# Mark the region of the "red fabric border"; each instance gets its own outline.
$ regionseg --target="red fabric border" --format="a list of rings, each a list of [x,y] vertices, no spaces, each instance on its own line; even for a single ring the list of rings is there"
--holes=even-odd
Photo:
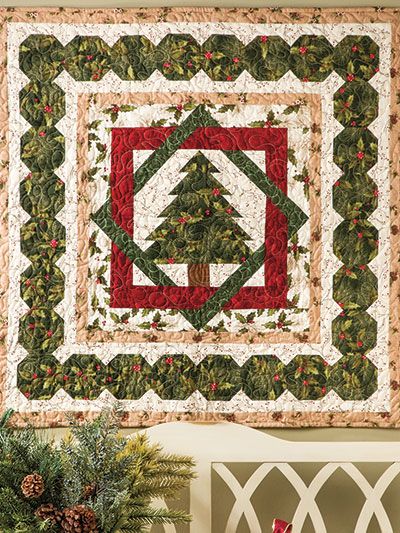
[[[153,150],[158,148],[176,128],[174,127],[143,127],[139,128],[113,128],[112,133],[111,174],[110,178],[112,214],[114,221],[133,238],[134,194],[134,173],[133,150]],[[238,128],[206,127],[199,128],[182,143],[180,149],[235,150],[260,150],[265,152],[267,175],[286,195],[287,191],[287,128]],[[265,244],[266,251],[265,262],[265,286],[253,287],[242,287],[234,297],[225,305],[223,309],[250,309],[285,308],[287,304],[287,252],[288,240],[287,219],[268,198],[266,204]],[[116,245],[112,243],[110,306],[114,308],[196,309],[200,308],[216,291],[219,287],[137,286],[133,284],[132,262],[120,251]]]

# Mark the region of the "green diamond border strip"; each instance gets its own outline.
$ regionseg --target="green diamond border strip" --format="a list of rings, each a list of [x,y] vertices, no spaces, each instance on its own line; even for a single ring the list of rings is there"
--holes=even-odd
[[[64,162],[64,136],[54,127],[65,114],[65,99],[63,91],[54,81],[64,69],[77,81],[96,82],[111,68],[121,80],[145,80],[157,69],[168,80],[190,80],[194,73],[187,71],[186,46],[167,70],[163,62],[173,57],[175,39],[195,41],[190,35],[170,34],[157,45],[137,35],[123,37],[111,48],[99,36],[77,36],[64,46],[53,34],[32,34],[20,44],[20,67],[29,80],[20,93],[20,113],[32,126],[21,138],[21,159],[31,172],[21,183],[21,206],[31,217],[21,228],[21,251],[32,263],[21,275],[21,297],[30,308],[20,320],[18,341],[29,354],[18,366],[18,388],[29,399],[49,399],[61,388],[74,398],[95,397],[106,388],[118,399],[141,397],[129,389],[137,382],[142,383],[140,374],[130,375],[125,389],[118,390],[119,371],[136,358],[116,355],[105,369],[95,356],[73,353],[63,365],[52,354],[64,341],[64,321],[54,309],[64,296],[64,276],[56,263],[65,251],[65,230],[55,217],[64,204],[64,183],[56,176],[57,168]],[[278,81],[289,69],[300,81],[323,82],[334,70],[344,82],[332,97],[334,118],[345,128],[336,136],[333,146],[334,161],[344,174],[333,186],[333,207],[343,219],[333,233],[334,252],[344,265],[333,276],[333,298],[343,310],[332,322],[332,343],[343,355],[333,366],[325,366],[321,357],[307,356],[300,362],[297,356],[286,366],[279,360],[282,384],[286,373],[290,391],[295,366],[315,368],[306,373],[309,385],[304,386],[303,375],[295,376],[297,392],[292,391],[299,400],[323,397],[331,388],[345,400],[367,399],[377,389],[377,369],[366,355],[376,344],[376,322],[367,312],[377,295],[377,278],[368,265],[377,252],[377,231],[367,219],[377,207],[376,183],[367,175],[377,158],[377,140],[368,129],[378,113],[378,97],[370,83],[380,65],[378,45],[368,35],[347,35],[333,47],[324,36],[302,35],[290,47],[282,38],[269,37],[260,41],[260,35],[244,47],[234,35],[212,35],[198,50],[196,70],[202,69],[211,79],[231,84],[244,68],[255,79],[261,81]],[[271,358],[262,373],[254,356],[241,369],[240,384],[250,398],[259,399],[252,396],[249,384],[259,375],[274,400],[279,395],[274,377]],[[226,386],[234,381],[227,369],[229,356],[208,356],[210,379],[218,373]],[[84,382],[82,376],[65,383],[62,377],[76,367],[87,373],[92,362],[91,378]],[[199,383],[197,389],[210,400],[226,399],[221,390],[207,394]],[[205,62],[204,54],[211,47],[222,49],[222,53]],[[161,398],[176,398],[167,381],[164,394],[154,386]],[[357,231],[368,234],[361,248],[354,254],[359,243]],[[125,64],[121,64],[121,46],[136,52],[125,56]],[[239,64],[231,61],[238,50],[244,53]],[[164,382],[165,368],[151,376]],[[318,367],[317,376],[326,376],[320,384],[312,384]],[[52,114],[42,112],[45,104],[54,110]],[[38,199],[34,194],[37,189],[47,192]],[[43,283],[43,272],[51,281]],[[246,368],[251,368],[254,360],[254,371],[247,373]],[[147,54],[148,44],[155,54]],[[88,53],[95,58],[88,62]]]
[[[200,104],[149,157],[138,169],[135,173],[134,193],[139,192],[149,180],[179,148],[186,139],[199,127],[216,126],[221,126],[206,109],[204,104]],[[200,309],[186,310],[178,310],[195,329],[199,330],[207,324],[252,276],[263,264],[265,256],[265,246],[263,243],[217,290]],[[231,151],[221,150],[249,179],[276,204],[288,219],[288,236],[291,237],[308,219],[307,215],[269,179],[267,175],[242,151]],[[137,246],[123,229],[119,227],[112,219],[110,201],[108,201],[91,217],[94,221],[132,262],[153,282],[158,285],[176,285],[173,281]]]

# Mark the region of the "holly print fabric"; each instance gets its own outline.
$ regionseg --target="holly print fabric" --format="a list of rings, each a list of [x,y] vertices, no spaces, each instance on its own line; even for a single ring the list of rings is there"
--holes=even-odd
[[[168,9],[108,10],[37,9],[0,9],[0,45],[8,62],[0,69],[0,83],[8,103],[2,110],[2,244],[2,356],[0,387],[2,404],[42,425],[63,425],[65,411],[88,414],[118,399],[124,407],[126,425],[146,425],[168,420],[230,420],[258,426],[338,425],[398,426],[398,260],[398,101],[398,55],[389,52],[398,48],[397,10]]]

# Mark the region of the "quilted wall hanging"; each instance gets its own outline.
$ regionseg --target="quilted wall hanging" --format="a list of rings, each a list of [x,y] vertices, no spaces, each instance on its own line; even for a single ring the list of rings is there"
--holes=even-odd
[[[86,416],[117,400],[123,405],[126,425],[148,425],[169,420],[228,420],[259,426],[399,426],[399,232],[399,11],[391,9],[315,10],[269,9],[136,9],[80,10],[58,9],[1,9],[1,157],[1,406],[15,409],[19,417],[43,426],[62,425],[69,410]]]

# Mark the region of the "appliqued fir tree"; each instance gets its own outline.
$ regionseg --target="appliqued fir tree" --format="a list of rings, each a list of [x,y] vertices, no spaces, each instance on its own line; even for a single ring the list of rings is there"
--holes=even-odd
[[[189,286],[210,286],[209,264],[239,264],[245,262],[252,252],[245,241],[251,238],[235,221],[242,216],[229,204],[223,195],[230,195],[229,191],[221,185],[213,175],[219,172],[209,160],[199,151],[180,171],[188,173],[183,180],[171,191],[169,195],[176,195],[176,199],[165,209],[161,212],[160,217],[166,217],[165,221],[146,238],[154,242],[147,250],[147,254],[158,264],[188,264],[188,278]]]

